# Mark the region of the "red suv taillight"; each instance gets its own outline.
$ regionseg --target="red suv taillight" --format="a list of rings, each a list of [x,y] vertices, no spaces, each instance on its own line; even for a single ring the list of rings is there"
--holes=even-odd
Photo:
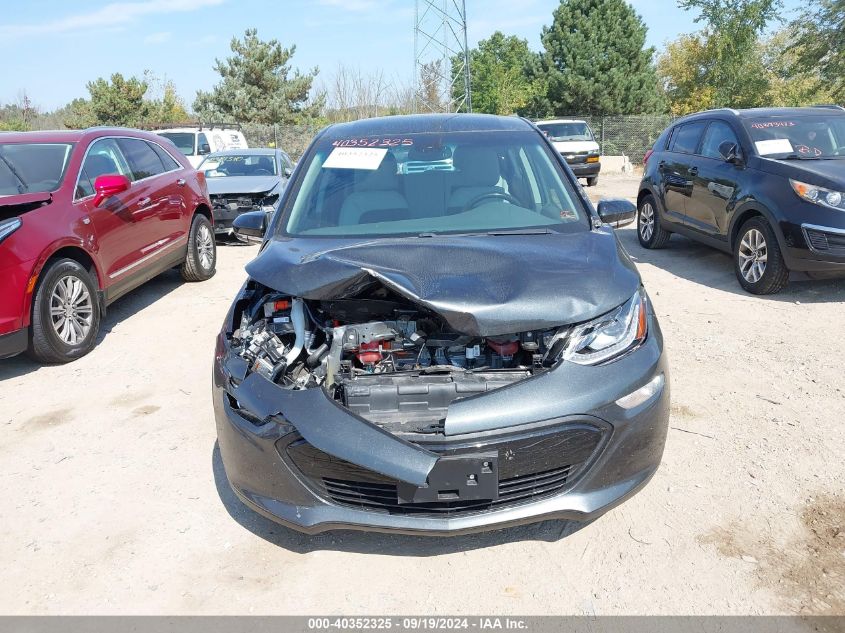
[[[648,149],[645,154],[643,158],[643,165],[647,165],[646,164],[651,155],[653,154],[654,150],[652,149]]]

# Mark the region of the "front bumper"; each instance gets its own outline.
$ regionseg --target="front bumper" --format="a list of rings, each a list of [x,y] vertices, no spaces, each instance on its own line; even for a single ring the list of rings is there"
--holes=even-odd
[[[778,225],[783,255],[789,270],[803,272],[836,275],[845,275],[845,218],[841,212],[826,209],[804,202],[799,209],[794,209],[788,221],[781,221]]]
[[[570,168],[577,177],[591,177],[599,174],[601,169],[601,162],[588,163],[584,162],[571,163],[566,161]]]
[[[430,507],[409,507],[396,503],[389,479],[365,467],[319,451],[303,440],[294,424],[279,414],[262,423],[238,408],[225,365],[227,337],[219,336],[214,375],[213,400],[221,456],[231,487],[247,506],[272,520],[309,534],[338,529],[454,535],[551,519],[592,520],[631,496],[645,485],[658,468],[665,443],[669,414],[669,378],[658,324],[652,316],[649,338],[639,350],[616,362],[601,367],[561,366],[543,374],[476,398],[481,407],[490,395],[508,391],[515,423],[480,432],[438,437],[436,449],[430,441],[420,446],[439,453],[460,454],[497,450],[501,474],[508,468],[519,470],[524,479],[499,480],[499,501],[508,494],[502,487],[534,488],[511,501]],[[615,400],[639,388],[661,373],[664,377],[663,388],[639,406],[627,411],[615,404]],[[545,441],[555,450],[537,451],[534,465],[528,452],[521,457],[514,438],[529,438],[528,446]],[[362,420],[337,406],[343,425],[362,424]],[[350,486],[349,476],[364,487],[351,494],[337,492],[336,485]],[[551,473],[550,467],[572,461],[565,476]],[[537,411],[535,419],[526,420],[526,411]],[[594,432],[590,442],[583,438]]]

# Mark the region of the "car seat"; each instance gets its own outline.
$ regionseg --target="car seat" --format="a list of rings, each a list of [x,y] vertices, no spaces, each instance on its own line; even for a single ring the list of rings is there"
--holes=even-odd
[[[464,209],[469,202],[482,195],[490,193],[504,193],[503,187],[498,186],[501,177],[498,156],[495,148],[482,146],[459,146],[454,150],[453,162],[455,170],[453,174],[454,181],[460,185],[454,188],[450,196],[448,206],[450,212],[458,212]]]
[[[381,163],[379,168],[366,174],[356,185],[355,191],[347,196],[340,210],[338,221],[338,226],[348,226],[407,218],[409,214],[408,202],[399,191],[396,159],[388,152]]]

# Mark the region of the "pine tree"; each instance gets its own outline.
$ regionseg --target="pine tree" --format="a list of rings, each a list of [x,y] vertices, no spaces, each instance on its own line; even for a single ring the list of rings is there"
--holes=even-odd
[[[653,61],[654,49],[645,47],[647,28],[641,18],[625,0],[563,0],[553,14],[553,25],[543,28],[542,41],[545,50],[540,71],[546,75],[548,110],[559,115],[574,113],[597,114],[626,114],[659,112],[664,110],[664,103],[659,91]]]

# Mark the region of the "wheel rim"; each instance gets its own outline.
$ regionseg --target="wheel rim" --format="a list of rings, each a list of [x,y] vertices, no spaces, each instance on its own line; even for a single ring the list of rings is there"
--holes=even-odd
[[[654,232],[654,210],[650,203],[645,203],[640,210],[639,225],[640,234],[642,238],[646,242],[650,240]]]
[[[50,313],[52,325],[59,338],[65,343],[72,346],[78,345],[86,340],[92,329],[94,311],[91,296],[86,286],[80,278],[72,275],[68,275],[59,279],[54,286],[50,298]]]
[[[761,231],[752,228],[744,234],[739,247],[738,256],[740,271],[744,279],[750,283],[757,283],[762,277],[765,272],[767,263],[767,245],[764,236]]]
[[[205,270],[210,270],[213,265],[214,257],[214,239],[208,226],[202,224],[199,228],[196,235],[196,244],[200,266]]]

